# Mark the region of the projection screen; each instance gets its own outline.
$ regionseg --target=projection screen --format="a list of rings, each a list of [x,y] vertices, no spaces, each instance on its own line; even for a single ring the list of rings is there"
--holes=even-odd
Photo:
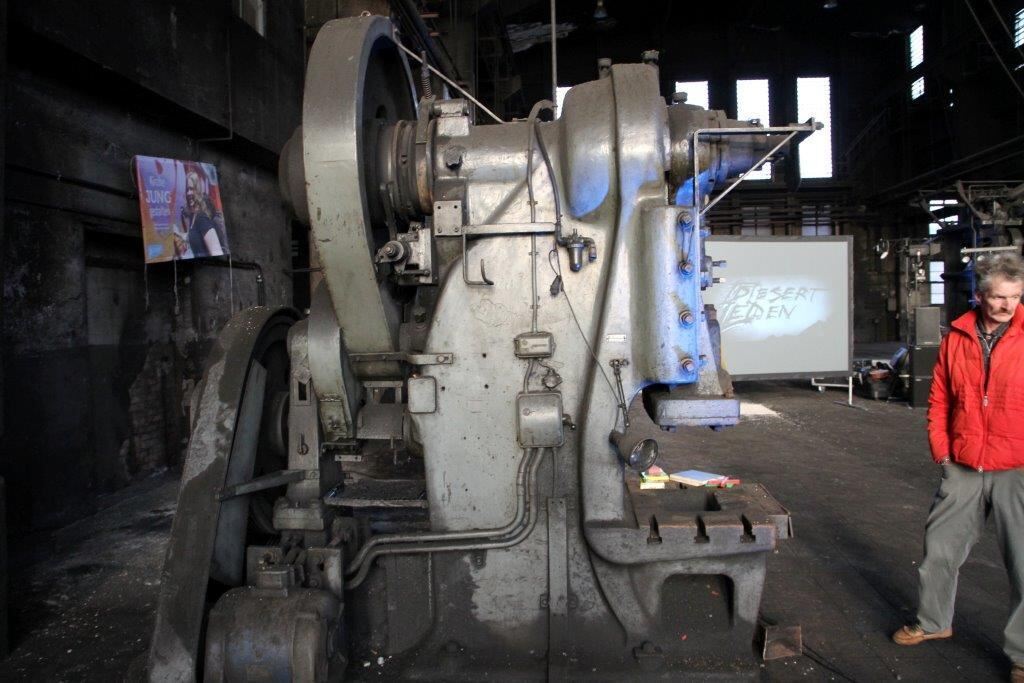
[[[721,330],[723,366],[736,379],[802,378],[848,376],[851,371],[852,339],[852,236],[806,237],[712,236],[706,242],[706,253],[716,261],[726,260],[727,265],[713,273],[726,279],[703,292],[706,303],[715,305]]]

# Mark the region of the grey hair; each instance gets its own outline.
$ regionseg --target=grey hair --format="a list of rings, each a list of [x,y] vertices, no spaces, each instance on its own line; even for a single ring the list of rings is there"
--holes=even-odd
[[[976,282],[976,289],[980,292],[987,292],[991,289],[994,280],[999,279],[1024,283],[1024,260],[1015,252],[998,252],[977,260],[975,268]]]

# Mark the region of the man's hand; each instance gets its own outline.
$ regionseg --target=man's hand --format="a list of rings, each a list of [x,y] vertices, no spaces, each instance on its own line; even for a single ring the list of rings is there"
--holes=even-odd
[[[950,463],[951,461],[951,457],[947,455],[947,456],[940,461],[939,462],[940,465],[945,465]]]

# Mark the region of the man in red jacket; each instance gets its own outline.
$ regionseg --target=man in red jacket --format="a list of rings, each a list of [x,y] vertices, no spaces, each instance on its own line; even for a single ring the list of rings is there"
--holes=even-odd
[[[919,604],[916,623],[902,628],[892,635],[896,644],[907,645],[951,637],[958,571],[982,533],[987,517],[994,517],[997,536],[1011,583],[1010,617],[1004,633],[1004,650],[1013,663],[1011,680],[1024,682],[1024,440],[1024,307],[1019,306],[1024,288],[1024,263],[1016,253],[1003,253],[980,260],[976,268],[978,307],[955,320],[940,347],[929,400],[928,427],[931,456],[942,468],[942,480],[928,516],[925,537],[925,556],[919,569]]]

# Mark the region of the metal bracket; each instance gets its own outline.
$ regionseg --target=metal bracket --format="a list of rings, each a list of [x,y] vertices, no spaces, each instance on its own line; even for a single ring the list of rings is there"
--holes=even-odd
[[[248,481],[222,488],[218,494],[218,500],[222,501],[268,489],[287,485],[304,479],[306,475],[305,470],[283,470],[258,477]]]
[[[435,220],[434,230],[437,237],[459,237],[466,234],[476,236],[487,236],[533,234],[551,234],[555,232],[555,224],[547,222],[525,223],[503,223],[453,226],[444,224],[438,226]]]
[[[348,355],[350,362],[355,363],[388,362],[392,361],[403,362],[413,365],[451,365],[454,360],[454,354],[450,352],[431,353],[382,352],[378,353],[356,353]]]
[[[468,285],[478,285],[493,286],[494,282],[487,278],[486,274],[484,261],[481,258],[480,265],[480,271],[481,281],[469,280],[468,266],[467,237],[464,232],[462,235],[462,269],[464,282]]]

